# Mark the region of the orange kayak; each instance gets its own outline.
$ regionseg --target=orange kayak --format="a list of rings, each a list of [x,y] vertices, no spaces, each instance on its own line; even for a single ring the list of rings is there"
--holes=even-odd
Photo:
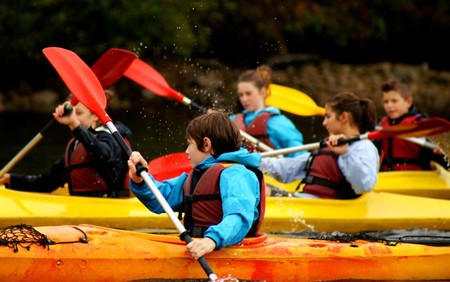
[[[0,247],[0,280],[5,281],[112,281],[193,279],[208,280],[207,276],[199,263],[188,256],[184,243],[175,234],[159,235],[113,229],[89,225],[36,226],[34,230],[52,241],[48,247],[31,243],[16,246],[17,251],[3,243]],[[450,247],[403,243],[391,244],[358,240],[346,243],[325,240],[283,237],[263,234],[259,237],[245,239],[242,244],[212,252],[204,256],[218,278],[232,277],[243,280],[286,281],[316,281],[358,279],[383,280],[425,280],[450,279],[450,269],[448,265],[450,258]],[[40,238],[35,234],[34,241]],[[2,229],[3,235],[8,232]]]

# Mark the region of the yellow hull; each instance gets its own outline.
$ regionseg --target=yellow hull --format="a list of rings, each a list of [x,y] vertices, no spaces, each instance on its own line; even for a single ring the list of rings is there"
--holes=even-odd
[[[437,230],[450,230],[450,201],[446,200],[418,197],[390,193],[372,192],[354,200],[344,200],[308,199],[277,197],[270,197],[266,199],[266,214],[262,227],[262,231],[273,232],[292,232],[305,230],[355,232],[371,230],[384,230],[414,228],[425,228]],[[174,226],[166,214],[157,215],[149,211],[137,198],[119,199],[83,197],[14,191],[1,187],[0,192],[0,227],[22,223],[36,225],[91,224],[124,229],[174,229]]]
[[[450,258],[450,247],[435,247],[416,244],[400,243],[396,245],[389,245],[358,240],[353,242],[341,243],[333,241],[277,237],[269,235],[263,235],[256,238],[245,239],[242,244],[206,254],[205,258],[213,271],[220,278],[232,277],[242,280],[277,281],[317,281],[357,279],[362,280],[425,280],[450,279],[450,269],[448,265]],[[82,225],[72,226],[60,226],[34,227],[56,244],[45,247],[30,244],[29,251],[19,246],[17,252],[6,246],[0,246],[0,280],[5,281],[123,281],[159,279],[199,279],[206,281],[207,275],[198,262],[188,256],[184,243],[174,236],[147,234],[137,232],[116,230],[95,226]],[[82,243],[79,239],[87,239],[87,243]]]
[[[433,163],[434,170],[426,171],[401,171],[379,172],[378,179],[373,191],[381,192],[385,192],[409,195],[443,199],[450,199],[450,171],[435,163]],[[299,185],[300,181],[296,181],[288,183],[281,183],[269,175],[265,175],[266,183],[285,190],[292,193],[296,191],[297,186]]]

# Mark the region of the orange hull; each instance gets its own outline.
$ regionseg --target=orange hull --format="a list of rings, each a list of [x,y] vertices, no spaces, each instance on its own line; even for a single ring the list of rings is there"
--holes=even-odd
[[[246,239],[242,245],[219,250],[205,256],[209,264],[219,278],[231,276],[243,280],[289,281],[336,280],[348,279],[399,280],[423,280],[450,279],[450,270],[447,265],[450,260],[450,247],[438,247],[401,243],[394,246],[363,241],[346,243],[318,240],[262,236],[257,238]],[[30,251],[20,247],[17,253],[12,248],[0,246],[0,281],[128,281],[138,279],[194,279],[207,280],[207,276],[198,262],[189,257],[185,250],[185,245],[177,236],[148,234],[130,231],[124,231],[88,225],[75,226],[84,231],[89,243],[80,242],[51,245],[48,248],[31,244]],[[70,226],[36,227],[37,230],[55,242],[77,241],[84,236],[82,232]]]

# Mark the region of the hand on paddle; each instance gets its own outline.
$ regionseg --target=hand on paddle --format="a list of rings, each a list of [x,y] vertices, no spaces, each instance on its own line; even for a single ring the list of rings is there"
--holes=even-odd
[[[214,241],[208,237],[204,237],[206,238],[193,239],[193,241],[186,245],[188,253],[195,259],[197,260],[204,255],[211,252],[215,249],[216,245]]]
[[[65,108],[68,103],[64,103],[64,104],[59,105],[55,108],[55,112],[53,114],[54,119],[61,124],[69,126],[70,130],[73,130],[80,125],[80,122],[76,116],[75,111],[72,111],[69,113],[66,112]]]
[[[129,175],[131,180],[136,183],[141,183],[143,180],[143,178],[137,174],[137,170],[136,165],[140,163],[143,167],[147,167],[148,165],[147,161],[145,160],[139,152],[135,151],[133,151],[130,156],[128,161],[128,165],[130,169],[129,171]]]
[[[326,143],[328,145],[327,147],[334,153],[338,155],[344,154],[348,152],[348,143],[342,144],[340,144],[338,143],[340,139],[344,139],[347,138],[346,136],[342,134],[337,134],[339,135],[330,135],[327,140]]]

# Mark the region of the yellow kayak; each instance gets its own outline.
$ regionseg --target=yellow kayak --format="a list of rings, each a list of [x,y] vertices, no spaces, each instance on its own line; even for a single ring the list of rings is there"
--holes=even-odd
[[[381,192],[385,192],[402,194],[443,199],[450,199],[450,171],[432,161],[433,170],[425,171],[400,171],[378,172],[378,180],[374,188],[374,191]],[[283,183],[278,181],[269,175],[265,175],[266,183],[281,189],[285,190],[291,193],[295,192],[300,182],[301,181],[296,181],[288,183]]]
[[[375,192],[386,192],[442,199],[450,199],[450,171],[435,162],[431,162],[433,170],[425,171],[399,171],[379,172],[378,176],[378,180],[374,188]],[[148,170],[156,179],[160,181],[180,175],[183,172],[189,172],[192,168],[186,153],[182,152],[170,154],[151,160],[148,166]],[[281,183],[265,173],[265,179],[266,183],[277,188],[281,189],[286,192],[293,193],[299,185],[300,181],[296,181],[289,183]]]
[[[400,228],[425,228],[437,230],[450,230],[450,201],[446,200],[411,196],[390,193],[372,192],[353,200],[306,199],[282,197],[266,197],[266,214],[262,226],[262,231],[269,232],[279,232],[285,231],[292,232],[304,230],[353,232],[372,230],[388,230]],[[35,225],[91,224],[124,229],[174,229],[174,225],[166,214],[155,214],[151,212],[136,198],[118,199],[85,197],[14,191],[0,187],[0,227],[21,223]]]
[[[187,254],[185,244],[175,235],[159,235],[113,229],[89,225],[63,226],[11,226],[0,231],[5,235],[15,236],[27,242],[26,246],[13,244],[0,246],[0,277],[2,281],[131,281],[194,280],[206,281],[208,276],[198,261],[194,260]],[[420,244],[401,243],[371,242],[359,239],[346,242],[301,238],[291,238],[262,234],[258,237],[245,239],[241,244],[221,249],[204,256],[214,274],[222,281],[232,278],[248,281],[319,281],[342,280],[450,280],[450,246],[431,246]],[[37,241],[41,238],[47,240]]]

